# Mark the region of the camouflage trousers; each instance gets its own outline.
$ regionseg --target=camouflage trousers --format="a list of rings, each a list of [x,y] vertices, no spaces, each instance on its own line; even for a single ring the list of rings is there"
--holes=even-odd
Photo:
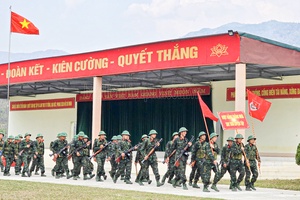
[[[230,172],[229,166],[224,167],[222,163],[220,171],[218,171],[215,175],[213,180],[213,184],[217,184],[222,178],[226,173],[228,170],[229,174]]]
[[[168,164],[168,168],[166,173],[165,173],[164,177],[167,178],[169,177],[169,180],[172,180],[175,174],[175,169],[176,169],[174,165],[175,164],[175,160],[173,159],[171,159]]]
[[[157,160],[146,160],[142,165],[143,167],[141,169],[141,177],[149,177],[149,165],[152,169],[153,173],[155,176],[156,181],[159,181],[160,179],[160,177],[158,169],[158,165]]]
[[[144,179],[148,179],[149,177],[149,169],[148,171],[145,171],[146,165],[145,161],[143,164],[141,159],[140,161],[139,159],[140,169],[137,175],[136,180],[137,181],[142,181]],[[144,173],[146,172],[146,174]]]
[[[199,179],[199,176],[201,176],[202,184],[203,182],[204,187],[207,187],[209,185],[211,176],[211,162],[207,160],[201,160],[200,162],[200,160],[196,162],[197,168],[198,168],[198,172],[197,172],[195,177],[194,182],[197,183]]]
[[[229,165],[230,170],[230,174],[232,186],[235,187],[240,184],[240,181],[241,183],[245,175],[245,171],[244,162],[243,164],[242,160],[231,160],[230,163],[230,167]],[[239,174],[238,178],[236,177],[236,173],[238,170]]]
[[[4,174],[8,174],[10,170],[11,165],[14,159],[14,157],[5,157],[6,161],[6,165],[4,170]]]
[[[254,184],[256,181],[258,177],[258,170],[257,165],[255,160],[248,161],[250,162],[250,171],[249,168],[245,165],[246,176],[245,179],[245,184],[246,188],[248,186],[249,188],[250,184]],[[252,172],[252,178],[250,182],[251,174]]]
[[[125,158],[126,159],[121,159],[119,164],[118,165],[118,169],[115,176],[117,179],[120,175],[125,174],[125,180],[130,180],[131,177],[131,173],[132,163],[131,159]]]
[[[29,171],[29,166],[32,159],[32,155],[24,154],[24,152],[22,156],[21,154],[21,159],[24,164],[23,171],[22,169],[22,174],[25,174],[25,172],[28,173]]]
[[[42,174],[46,173],[45,172],[44,160],[44,156],[42,155],[37,155],[37,157],[33,159],[32,166],[31,164],[30,172],[33,172],[35,168],[36,167],[40,169]]]
[[[87,160],[88,159],[87,156],[76,156],[74,159],[74,163],[73,174],[74,176],[78,176],[79,175],[81,170],[81,165],[83,169],[83,174],[86,175],[89,173],[89,168]]]
[[[186,175],[186,160],[184,159],[180,159],[180,163],[178,167],[175,167],[175,173],[176,177],[175,180],[178,181],[179,181],[180,179],[181,183],[185,184],[187,180]]]
[[[97,168],[97,176],[104,176],[105,174],[104,166],[105,162],[105,157],[102,157],[96,156]]]
[[[112,178],[113,177],[114,177],[116,173],[118,167],[118,163],[115,161],[115,157],[112,157],[110,161],[111,166],[111,170],[109,172]]]
[[[189,178],[189,182],[192,183],[195,177],[196,173],[200,173],[199,168],[198,169],[196,162],[192,168]]]
[[[64,172],[69,173],[68,162],[67,156],[61,156],[56,159],[56,163],[53,169],[54,173],[55,171],[57,175],[63,174]]]

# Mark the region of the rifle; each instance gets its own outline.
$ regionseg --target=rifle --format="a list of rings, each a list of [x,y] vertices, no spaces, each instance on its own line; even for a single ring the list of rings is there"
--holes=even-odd
[[[141,145],[141,143],[138,144],[124,152],[123,153],[128,156],[130,156],[128,154],[130,153]],[[121,161],[122,157],[122,155],[121,155],[115,159],[115,162],[119,163]]]
[[[190,163],[190,166],[193,168],[195,166],[196,162],[195,159],[194,161]]]
[[[111,141],[107,143],[102,147],[104,148],[101,148],[97,151],[91,156],[88,158],[90,159],[94,157],[100,153],[108,146],[113,142]]]
[[[90,143],[90,141],[87,142],[83,145],[80,147],[79,147],[76,149],[71,153],[67,156],[68,160],[71,158],[74,153],[79,151],[82,150],[82,149],[87,147]]]
[[[186,152],[189,147],[189,145],[187,144],[181,152],[179,156],[176,160],[174,165],[175,167],[179,167],[180,163],[180,160],[182,157]],[[190,143],[191,142],[192,143],[194,139],[194,136],[192,136],[192,137],[188,143]]]
[[[21,156],[25,149],[24,147],[18,154],[20,156]],[[31,141],[29,144],[30,147],[34,142],[35,141]],[[27,145],[26,144],[26,146],[27,146]]]
[[[164,139],[162,137],[155,145],[147,155],[147,157],[151,156],[154,152],[157,147],[158,147],[157,143],[162,143],[160,142]],[[142,165],[145,161],[145,160],[144,158],[141,162]]]
[[[173,151],[164,161],[161,162],[164,164],[168,161],[166,160],[168,160],[176,153],[176,149],[174,150]]]
[[[66,145],[61,149],[55,153],[50,153],[49,156],[51,157],[55,154],[59,155],[60,154],[69,146],[74,142],[74,139]],[[54,163],[56,160],[56,158],[53,158]]]

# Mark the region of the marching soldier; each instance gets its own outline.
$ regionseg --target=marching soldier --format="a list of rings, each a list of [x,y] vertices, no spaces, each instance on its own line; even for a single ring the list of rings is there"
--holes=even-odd
[[[4,158],[6,159],[6,164],[3,176],[10,176],[10,168],[13,161],[13,160],[17,158],[17,152],[15,148],[15,146],[13,142],[14,138],[14,136],[10,136],[6,139],[8,140],[4,142],[3,149],[3,153],[1,157],[1,159]]]
[[[55,173],[55,177],[58,178],[62,177],[63,172],[66,172],[67,176],[67,180],[68,179],[72,177],[72,175],[70,175],[68,165],[68,157],[67,159],[68,152],[68,148],[65,148],[66,147],[68,143],[66,139],[67,133],[63,133],[65,132],[61,133],[60,133],[57,135],[58,139],[53,142],[51,147],[53,151],[54,159],[56,161],[56,165],[54,166],[53,170]],[[60,154],[59,151],[63,149],[64,148],[64,149]]]
[[[15,175],[19,175],[21,171],[22,160],[20,156],[19,157],[18,153],[20,150],[21,139],[20,139],[19,135],[17,136],[15,136],[15,140],[14,141],[16,152],[17,152],[15,162],[16,162],[15,167]]]
[[[184,190],[188,190],[186,183],[187,179],[185,174],[186,168],[186,163],[188,158],[188,154],[186,152],[180,159],[179,157],[181,153],[184,149],[187,144],[188,144],[189,148],[186,150],[189,151],[189,149],[192,145],[192,143],[187,141],[186,135],[188,130],[184,127],[181,127],[178,132],[179,132],[179,137],[175,139],[173,143],[171,148],[171,152],[175,151],[176,149],[175,160],[179,159],[180,163],[178,167],[175,168],[175,172],[176,176],[175,179],[172,180],[172,183],[173,187],[177,187],[175,186],[178,185],[182,184]]]
[[[214,133],[211,133],[210,136],[210,145],[211,149],[213,152],[214,160],[217,160],[217,156],[220,152],[220,150],[216,142],[218,138],[218,134]],[[212,164],[212,169],[214,172],[215,173],[214,178],[215,179],[217,175],[218,171],[218,165],[213,164],[215,163],[210,163]],[[212,189],[216,191],[219,192],[218,188],[214,184],[211,186],[211,190]]]
[[[102,150],[99,154],[98,153],[94,159],[97,163],[97,170],[96,177],[96,181],[102,181],[101,177],[102,175],[105,181],[107,177],[105,174],[104,166],[107,152],[105,148],[103,151]],[[105,138],[106,134],[104,131],[100,131],[98,135],[99,137],[99,138],[94,140],[93,153],[94,151],[94,153],[103,148],[107,144],[107,140]]]
[[[227,140],[228,144],[225,144],[223,148],[222,147],[221,159],[221,163],[220,161],[221,166],[221,170],[218,172],[217,173],[214,178],[213,183],[211,188],[216,190],[216,189],[218,190],[216,186],[217,184],[221,179],[227,171],[230,172],[229,168],[230,160],[231,148],[234,141],[234,139],[233,137],[229,137]],[[228,189],[232,189],[232,187],[230,183],[230,188]]]
[[[110,175],[112,179],[113,179],[116,173],[116,172],[118,165],[116,161],[115,160],[118,155],[117,156],[118,146],[118,140],[117,136],[113,136],[111,140],[112,140],[112,142],[109,146],[108,151],[108,155],[106,156],[108,156],[107,160],[110,161],[111,166],[111,170],[109,172]]]
[[[171,150],[172,145],[178,136],[178,132],[174,132],[172,135],[172,140],[171,140],[166,144],[166,148],[164,158],[165,161],[168,157],[168,169],[166,173],[163,177],[161,181],[162,185],[163,183],[164,185],[166,178],[169,178],[168,183],[171,184],[173,183],[171,182],[175,174],[175,165],[174,167],[175,161],[175,155],[171,156],[172,153]]]
[[[195,143],[194,147],[192,150],[192,156],[191,160],[192,162],[196,161],[197,168],[200,169],[200,173],[196,174],[193,186],[194,188],[198,188],[200,187],[197,185],[200,175],[203,183],[203,192],[209,192],[208,187],[210,183],[211,171],[211,166],[213,162],[214,166],[217,162],[214,157],[211,150],[210,145],[206,140],[206,133],[203,131],[201,131],[198,136],[199,140]]]
[[[115,184],[119,176],[125,172],[125,180],[126,184],[132,184],[132,182],[130,180],[131,176],[132,160],[132,152],[128,153],[130,154],[126,154],[124,153],[132,147],[131,141],[129,140],[130,134],[127,130],[124,130],[122,133],[122,139],[119,144],[119,153],[122,157],[118,166],[118,169],[115,176],[113,180]]]
[[[141,177],[147,177],[147,176],[149,173],[149,167],[150,165],[152,169],[157,183],[157,187],[159,187],[162,185],[159,180],[160,180],[160,177],[158,169],[157,156],[155,152],[155,151],[150,155],[149,156],[150,151],[157,145],[158,146],[161,144],[157,141],[156,137],[158,133],[154,130],[150,130],[149,134],[150,138],[145,139],[142,144],[140,150],[141,154],[143,158],[144,162],[141,166],[143,166],[141,171],[142,173],[139,182],[140,185],[143,185]]]
[[[45,173],[44,158],[44,144],[43,135],[41,134],[37,134],[36,141],[35,140],[34,145],[38,153],[36,156],[35,160],[34,158],[30,169],[30,173],[32,173],[34,171],[35,167],[39,167],[37,168],[41,169],[41,175],[42,177],[46,177]],[[35,176],[36,175],[39,175],[36,170]]]
[[[30,140],[31,135],[30,133],[26,133],[24,137],[25,139],[22,140],[20,146],[20,150],[19,154],[24,165],[22,172],[22,177],[30,177],[31,175],[29,171],[29,167],[32,157],[36,158],[37,154],[38,154],[32,140]],[[27,173],[27,176],[24,174]]]
[[[96,174],[92,174],[94,168],[93,164],[90,159],[89,160],[90,154],[91,144],[87,142],[89,142],[89,137],[86,135],[84,135],[83,140],[85,144],[87,144],[85,148],[83,148],[84,159],[85,159],[87,164],[86,168],[86,172],[84,172],[84,174],[88,174],[90,179],[92,179],[95,175]]]
[[[237,191],[237,189],[241,191],[240,184],[242,181],[245,175],[245,169],[244,164],[242,160],[244,148],[242,143],[243,137],[241,134],[237,134],[235,138],[236,141],[233,144],[231,150],[231,156],[229,168],[230,168],[230,173],[232,185],[232,191]],[[236,173],[238,170],[239,174],[238,178],[236,177]]]
[[[3,152],[4,139],[3,141],[4,134],[3,131],[0,131],[0,156],[2,156]],[[2,161],[2,159],[0,159],[0,162],[1,172],[4,172],[4,167]]]
[[[136,180],[135,182],[140,183],[138,184],[143,185],[144,180],[145,181],[148,181],[149,184],[151,184],[151,181],[149,179],[149,169],[148,171],[144,171],[145,165],[145,163],[142,163],[144,157],[143,156],[141,152],[141,147],[142,146],[138,147],[135,160],[135,164],[137,167],[137,163],[139,163],[141,168],[140,169],[137,175]],[[146,139],[147,139],[148,136],[145,133],[141,138],[142,142]],[[147,174],[142,174],[145,173]]]
[[[258,151],[257,146],[256,148],[255,142],[256,138],[252,135],[250,135],[247,140],[248,144],[245,145],[245,152],[250,164],[250,170],[246,165],[246,175],[245,179],[246,191],[256,190],[255,186],[254,188],[254,183],[256,182],[258,175],[258,169],[256,163],[256,159],[258,163],[258,167],[260,167],[261,161]],[[251,174],[252,172],[252,178],[250,182],[250,180]]]

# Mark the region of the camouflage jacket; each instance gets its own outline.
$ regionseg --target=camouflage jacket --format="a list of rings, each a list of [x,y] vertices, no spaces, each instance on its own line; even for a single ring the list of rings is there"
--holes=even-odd
[[[180,138],[176,138],[171,147],[170,151],[173,152],[175,150],[176,150],[175,159],[177,160],[181,154],[185,147],[188,143],[188,139],[186,138],[185,137],[182,141]],[[189,156],[187,152],[191,149],[190,148],[189,146],[188,148],[181,158],[183,161],[187,161],[188,157]]]
[[[8,141],[5,141],[3,147],[3,156],[6,157],[12,158],[13,157],[17,155],[19,153],[16,151],[15,144],[12,142],[9,143]]]
[[[226,145],[223,146],[221,153],[221,163],[225,164],[229,164],[231,151],[231,147],[230,146],[226,144]]]
[[[74,143],[74,156],[78,157],[86,156],[86,154],[85,149],[87,148],[86,143],[82,140],[76,140]],[[80,155],[78,156],[77,155],[77,151]]]
[[[51,149],[53,150],[53,154],[57,153],[62,149],[68,144],[67,140],[62,140],[56,139],[58,140],[53,141]],[[64,151],[63,151],[58,155],[61,157],[67,157],[68,153],[68,148],[65,148]]]
[[[241,148],[243,144],[242,143],[238,145],[236,142],[233,142],[233,144],[231,148],[231,159],[236,160],[242,160],[243,154],[243,153]]]
[[[119,155],[121,155],[121,154],[126,152],[127,151],[131,148],[132,148],[132,145],[130,141],[121,140],[119,143],[118,148],[119,146],[118,151]],[[132,152],[131,152],[127,154],[126,157],[126,158],[130,158],[128,159],[132,160]]]
[[[169,157],[172,152],[171,150],[173,142],[172,140],[170,141],[166,144],[166,148],[164,157],[164,161],[167,157]],[[171,160],[175,160],[175,156],[174,155],[169,159]]]
[[[34,143],[36,150],[38,153],[38,155],[44,155],[44,142],[40,142],[40,143],[37,141],[34,142]]]
[[[197,161],[199,161],[203,159],[213,161],[215,160],[214,154],[213,156],[209,143],[204,141],[204,142],[197,141],[193,146],[192,151],[192,155],[191,160],[192,162],[196,160]]]
[[[119,156],[118,151],[118,143],[116,143],[112,142],[108,147],[107,152],[107,156],[112,158],[113,159],[114,159]]]
[[[26,139],[24,139],[19,143],[21,143],[20,146],[20,151],[23,151],[22,155],[31,155],[35,153],[36,152],[36,148],[34,144],[34,141],[30,140],[26,141]],[[27,145],[30,145],[28,148]]]
[[[148,139],[145,139],[142,143],[140,147],[140,152],[143,159],[144,159],[145,155],[146,157],[154,147],[158,141],[157,139],[154,139],[151,143],[150,138],[146,138]],[[157,161],[157,156],[155,150],[150,156],[148,159],[150,161]]]
[[[259,155],[258,150],[256,146],[257,145],[252,145],[248,143],[248,144],[245,145],[245,151],[247,158],[251,161],[253,161],[258,160],[256,161],[261,162],[260,156]]]
[[[2,151],[4,143],[4,140],[2,140],[4,139],[0,140],[0,151]]]
[[[96,139],[94,141],[93,147],[93,151],[94,153],[98,151],[99,149],[100,151],[100,147],[101,145],[105,146],[107,144],[107,140],[106,139],[102,140]],[[96,157],[103,158],[105,158],[108,152],[108,149],[107,148],[103,150],[98,154],[97,153]]]

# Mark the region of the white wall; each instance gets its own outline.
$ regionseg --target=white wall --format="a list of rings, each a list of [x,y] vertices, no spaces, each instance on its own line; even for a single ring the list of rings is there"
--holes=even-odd
[[[263,122],[253,119],[257,142],[260,152],[272,154],[295,154],[297,145],[300,143],[300,122],[299,118],[300,114],[300,98],[296,98],[292,99],[266,99],[272,103],[270,110]],[[221,111],[234,111],[234,101],[226,101],[226,89],[229,87],[234,87],[234,81],[223,81],[221,82],[213,82],[212,85],[213,109],[214,115]],[[282,81],[265,79],[253,79],[247,80],[247,86],[269,85],[274,84],[281,84],[300,83],[300,76],[293,76],[289,77],[283,77]],[[248,109],[246,108],[247,119],[250,127],[246,132],[246,138],[252,133],[252,126],[250,118],[248,114]],[[230,136],[234,136],[234,131],[224,131],[223,143],[226,143],[226,139]]]
[[[9,135],[14,135],[21,134],[23,135],[27,132],[31,133],[32,137],[30,138],[34,139],[38,133],[42,133],[44,135],[45,143],[46,148],[50,148],[49,147],[50,142],[56,139],[57,133],[62,132],[66,132],[68,135],[67,139],[69,140],[73,137],[76,120],[77,113],[77,109],[75,105],[75,108],[67,109],[41,110],[17,111],[11,111],[9,115]],[[47,99],[53,99],[75,97],[75,94],[49,94],[47,95],[39,95],[33,98],[25,97],[15,97],[11,98],[11,101],[25,101]]]

